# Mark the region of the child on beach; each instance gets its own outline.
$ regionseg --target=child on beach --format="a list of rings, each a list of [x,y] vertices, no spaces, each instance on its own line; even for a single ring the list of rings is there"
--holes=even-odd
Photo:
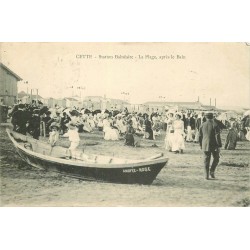
[[[62,137],[68,137],[70,142],[70,146],[67,151],[67,155],[66,159],[71,159],[76,149],[79,145],[80,141],[79,132],[78,134],[78,129],[75,124],[71,122],[71,123],[68,124],[68,132],[63,135]]]
[[[53,122],[50,127],[51,132],[49,134],[49,139],[48,141],[49,143],[52,147],[55,146],[56,143],[59,139],[59,129],[60,129],[57,123],[55,122]]]
[[[135,142],[134,137],[135,131],[133,127],[133,121],[131,120],[129,120],[127,126],[127,130],[125,136],[125,140],[124,145],[131,146],[135,146]]]

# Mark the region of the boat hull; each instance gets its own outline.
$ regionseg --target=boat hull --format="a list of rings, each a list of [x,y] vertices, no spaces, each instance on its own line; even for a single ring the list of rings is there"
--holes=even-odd
[[[112,167],[108,168],[103,168],[73,165],[65,163],[64,164],[60,163],[54,162],[34,156],[28,155],[22,150],[18,149],[18,152],[22,159],[23,159],[29,164],[35,167],[41,168],[45,170],[57,172],[76,178],[84,180],[93,181],[107,182],[129,184],[141,184],[150,185],[154,180],[161,170],[166,164],[166,162],[161,162],[153,164],[145,164],[142,166],[132,166],[120,168],[116,168]]]
[[[29,164],[37,168],[60,173],[68,176],[84,180],[93,181],[116,183],[127,184],[139,184],[150,185],[155,179],[161,170],[166,164],[168,160],[167,158],[158,159],[154,159],[149,161],[142,162],[138,162],[126,164],[93,164],[79,163],[79,161],[60,159],[55,160],[55,157],[46,156],[37,153],[31,152],[18,144],[11,137],[11,135],[9,135],[13,142],[15,146],[20,157]]]

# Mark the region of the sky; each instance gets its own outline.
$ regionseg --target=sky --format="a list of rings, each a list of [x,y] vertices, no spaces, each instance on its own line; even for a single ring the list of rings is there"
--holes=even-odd
[[[1,43],[1,61],[24,80],[18,83],[19,90],[39,89],[39,94],[43,97],[49,97],[60,98],[77,94],[82,97],[87,96],[105,96],[111,98],[124,99],[136,104],[148,101],[198,101],[198,96],[201,103],[209,105],[211,97],[211,104],[214,105],[216,99],[217,106],[237,106],[250,107],[250,61],[249,46],[245,43],[156,43]],[[119,58],[124,55],[130,58]],[[28,80],[28,85],[24,84]],[[125,95],[121,93],[130,93]]]

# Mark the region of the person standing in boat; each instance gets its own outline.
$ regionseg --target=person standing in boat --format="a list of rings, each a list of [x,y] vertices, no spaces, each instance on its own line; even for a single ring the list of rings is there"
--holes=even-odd
[[[70,142],[70,145],[67,151],[67,155],[66,159],[72,159],[73,156],[75,151],[79,145],[80,141],[80,139],[77,126],[73,123],[71,121],[68,125],[68,132],[63,135],[62,137],[68,137]]]
[[[58,111],[57,109],[56,114],[53,118],[53,122],[56,122],[58,124],[59,130],[60,132],[61,126],[61,121],[62,119],[61,114],[59,110]]]
[[[51,133],[50,131],[49,136],[49,138],[48,143],[52,146],[50,147],[54,147],[56,143],[59,139],[59,130],[60,128],[56,122],[53,122],[50,126]]]

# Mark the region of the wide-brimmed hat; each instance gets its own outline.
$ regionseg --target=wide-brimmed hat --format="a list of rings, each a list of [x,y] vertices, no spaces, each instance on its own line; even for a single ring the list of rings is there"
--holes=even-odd
[[[55,127],[59,130],[60,127],[58,123],[54,122],[50,125],[49,129],[50,128],[51,130],[54,126]]]
[[[170,114],[173,114],[173,117],[175,113],[176,112],[172,111],[169,110],[166,114],[169,118]]]
[[[34,109],[33,112],[33,114],[39,114],[40,113],[40,109]]]
[[[206,112],[205,115],[206,118],[211,119],[213,118],[213,113],[211,112]]]
[[[21,104],[18,105],[18,108],[23,109],[25,108],[25,105],[21,103]]]
[[[76,116],[80,113],[76,110],[71,110],[73,111],[69,111],[70,115],[72,116]]]
[[[174,116],[179,115],[180,117],[181,120],[183,118],[183,114],[181,112],[177,112],[173,114],[176,115]]]

